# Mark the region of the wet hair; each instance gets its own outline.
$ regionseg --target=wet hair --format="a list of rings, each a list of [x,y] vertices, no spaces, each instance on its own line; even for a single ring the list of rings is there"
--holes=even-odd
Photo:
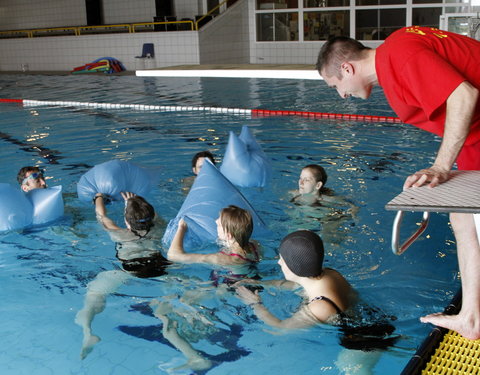
[[[154,225],[154,221],[155,213],[153,206],[148,203],[143,197],[139,196],[135,196],[126,200],[125,215],[125,220],[129,225],[133,233],[140,237],[144,237],[147,234],[141,235],[137,231],[145,231],[148,233]]]
[[[342,78],[341,71],[341,64],[347,61],[356,61],[362,59],[364,50],[369,50],[370,48],[365,46],[356,40],[345,36],[338,36],[330,39],[324,44],[320,50],[317,61],[316,68],[321,75],[322,69],[327,77],[337,76],[338,80]]]
[[[299,230],[288,235],[283,239],[279,248],[279,252],[288,268],[297,276],[306,277],[317,277],[321,275],[323,271],[324,250],[323,241],[318,235],[311,231],[305,230]]]
[[[27,166],[20,169],[17,175],[17,180],[20,185],[22,185],[23,180],[26,178],[26,174],[30,172],[33,173],[42,173],[42,171],[39,167],[31,166]]]
[[[229,233],[235,240],[239,244],[241,248],[245,250],[249,248],[249,240],[253,230],[253,220],[250,212],[234,205],[230,205],[220,211],[220,222],[225,232]]]
[[[197,153],[196,153],[192,159],[192,168],[195,168],[196,166],[197,160],[202,157],[205,158],[207,158],[215,165],[214,155],[209,151],[202,151]]]
[[[315,164],[310,164],[302,168],[302,170],[307,169],[309,169],[312,173],[315,179],[315,182],[322,182],[322,189],[324,188],[328,177],[326,172],[322,166]]]

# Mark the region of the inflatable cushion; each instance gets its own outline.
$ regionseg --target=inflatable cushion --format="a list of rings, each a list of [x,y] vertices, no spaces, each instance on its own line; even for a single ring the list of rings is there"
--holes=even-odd
[[[131,192],[144,197],[150,190],[152,183],[151,175],[145,169],[126,161],[116,160],[112,160],[95,166],[83,175],[77,185],[77,189],[78,197],[84,201],[91,201],[94,197],[96,193],[101,193],[109,196],[115,200],[123,200],[119,192]]]
[[[60,217],[64,214],[64,204],[62,196],[62,186],[56,186],[51,188],[41,189],[35,189],[30,191],[26,194],[33,207],[33,219],[32,224],[36,225],[50,222]]]
[[[48,223],[62,216],[64,212],[64,207],[61,186],[43,189],[34,189],[26,194],[17,188],[5,183],[0,183],[0,231],[21,229],[30,225],[36,225]]]
[[[215,220],[219,217],[220,210],[230,205],[235,205],[247,210],[251,213],[254,224],[254,228],[253,235],[257,234],[266,229],[265,223],[258,215],[250,204],[232,183],[226,178],[220,172],[208,159],[206,159],[188,194],[175,219],[170,221],[164,234],[163,241],[166,246],[169,246],[176,232],[179,219],[184,218],[188,225],[188,230],[184,239],[184,248],[191,248],[199,247],[208,242],[214,242],[217,237],[217,232]]]
[[[231,131],[224,158],[220,170],[224,176],[225,176],[234,184],[241,187],[264,187],[267,183],[271,175],[271,166],[267,157],[257,142],[247,126],[243,126],[239,138]]]

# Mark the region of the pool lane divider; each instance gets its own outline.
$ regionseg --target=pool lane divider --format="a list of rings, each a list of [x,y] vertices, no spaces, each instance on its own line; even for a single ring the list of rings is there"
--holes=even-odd
[[[214,107],[192,106],[161,106],[155,105],[133,104],[101,103],[65,101],[45,101],[22,99],[4,99],[0,98],[0,102],[9,103],[17,103],[21,104],[25,107],[50,106],[91,108],[104,109],[128,109],[142,111],[181,112],[187,112],[196,111],[201,112],[224,113],[243,115],[249,115],[257,117],[280,116],[293,116],[318,119],[325,119],[344,120],[368,122],[378,122],[401,123],[403,122],[397,117],[355,114],[346,114],[302,111],[280,110],[249,109]]]

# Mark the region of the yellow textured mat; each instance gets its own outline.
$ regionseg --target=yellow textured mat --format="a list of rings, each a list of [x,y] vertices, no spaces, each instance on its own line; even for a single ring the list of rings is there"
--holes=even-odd
[[[480,374],[480,340],[469,340],[464,338],[457,333],[449,330],[444,336],[437,349],[435,350],[425,368],[421,373],[423,375],[449,375]]]

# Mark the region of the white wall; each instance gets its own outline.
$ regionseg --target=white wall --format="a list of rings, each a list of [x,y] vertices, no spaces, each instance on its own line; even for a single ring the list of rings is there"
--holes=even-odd
[[[156,14],[155,0],[102,0],[103,18],[104,24],[132,23],[139,22],[153,22],[153,18]]]
[[[180,32],[158,32],[121,34],[50,37],[40,38],[0,39],[0,71],[22,71],[22,65],[27,64],[30,71],[68,71],[102,57],[112,57],[121,61],[128,70],[147,69],[176,65],[193,64],[199,64],[199,57],[198,34],[192,31],[184,31]],[[143,43],[154,43],[155,53],[155,59],[138,59],[134,57],[140,55]]]
[[[22,65],[27,64],[29,70],[42,71],[67,71],[105,56],[117,58],[126,66],[127,70],[148,69],[187,64],[243,63],[262,64],[315,64],[322,42],[256,42],[254,16],[255,0],[240,0],[223,15],[216,18],[197,32],[191,31],[135,33],[49,37],[20,38],[16,39],[0,39],[0,71],[22,71]],[[155,43],[155,59],[135,59],[135,56],[140,55],[143,43]],[[27,0],[2,0],[0,4],[0,20],[5,12],[2,6],[6,3],[25,4]],[[138,4],[143,4],[144,12],[152,0],[141,0]],[[42,4],[56,4],[57,0],[37,0]],[[84,4],[84,0],[61,0],[73,4]],[[195,8],[199,3],[195,0],[182,0]],[[375,47],[382,42],[371,42],[368,46]],[[110,4],[115,0],[105,0],[105,4]],[[126,4],[130,0],[117,0]]]
[[[199,30],[200,60],[200,64],[238,63],[250,63],[249,36],[248,1],[239,1],[231,7],[227,9],[226,13],[221,17],[216,17],[202,28]]]
[[[2,0],[0,3],[0,30],[8,30],[53,27],[72,26],[86,25],[86,13],[85,0]]]
[[[194,0],[174,0],[174,9],[177,20],[181,20],[183,18],[189,18],[195,21],[195,16],[200,14],[198,1]]]

